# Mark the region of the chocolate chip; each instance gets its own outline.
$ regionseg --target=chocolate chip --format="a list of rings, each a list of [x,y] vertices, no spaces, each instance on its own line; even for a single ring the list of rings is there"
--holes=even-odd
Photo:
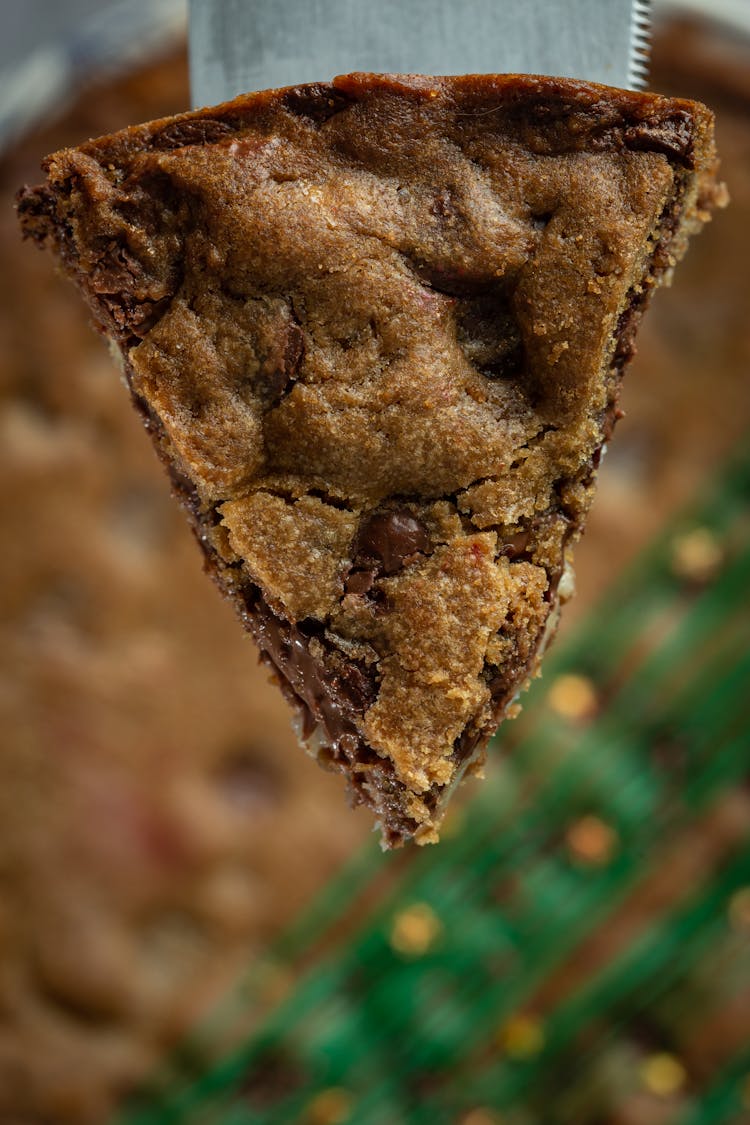
[[[347,594],[358,595],[364,595],[368,593],[373,586],[377,573],[376,569],[371,568],[366,569],[352,571],[347,578],[345,584],[345,590]]]
[[[515,560],[526,553],[531,535],[531,529],[525,529],[518,532],[509,540],[502,544],[500,552],[511,560]]]
[[[126,341],[129,346],[136,346],[158,322],[167,310],[171,302],[171,296],[158,301],[138,301],[130,294],[123,292],[117,295],[102,293],[97,295],[97,305],[100,319],[106,320],[108,330],[115,332],[121,340]]]
[[[322,84],[310,84],[303,87],[293,88],[286,93],[283,99],[283,103],[286,109],[297,116],[308,118],[320,126],[351,104],[350,99],[334,86]]]
[[[290,385],[295,379],[304,355],[304,336],[301,328],[293,321],[288,324],[285,334],[281,334],[261,364],[259,371],[259,390],[271,405],[275,406],[288,392]]]
[[[356,558],[372,559],[379,561],[385,574],[390,575],[397,573],[414,554],[428,550],[430,545],[430,540],[426,527],[407,509],[398,509],[393,511],[378,513],[372,516],[361,526],[355,542],[354,554]]]
[[[353,662],[346,662],[342,659],[338,672],[339,677],[335,687],[335,693],[339,700],[343,700],[358,714],[363,714],[373,701],[375,693],[373,681],[371,675],[359,665]]]
[[[234,130],[231,124],[222,120],[200,118],[174,122],[161,131],[154,139],[154,143],[160,148],[169,150],[192,145],[202,145],[215,143],[233,134]]]
[[[655,151],[677,159],[688,167],[693,167],[693,151],[694,145],[691,119],[687,113],[679,111],[658,122],[642,122],[626,128],[624,132],[624,140],[627,147],[633,150]]]

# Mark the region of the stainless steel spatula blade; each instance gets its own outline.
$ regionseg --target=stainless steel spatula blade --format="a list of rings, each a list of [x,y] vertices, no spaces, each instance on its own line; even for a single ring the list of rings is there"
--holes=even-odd
[[[535,73],[577,78],[636,89],[646,83],[650,0],[455,0],[190,0],[190,66],[193,105],[197,107],[223,102],[243,92],[315,81],[327,81],[337,74],[355,71],[437,74],[486,73]]]

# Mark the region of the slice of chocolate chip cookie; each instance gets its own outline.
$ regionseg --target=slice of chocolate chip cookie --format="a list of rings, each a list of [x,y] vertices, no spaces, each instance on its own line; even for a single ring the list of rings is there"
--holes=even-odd
[[[221,107],[137,127],[48,157],[46,185],[20,194],[19,211],[25,234],[52,246],[87,298],[100,328],[114,340],[134,400],[188,510],[212,574],[234,604],[299,717],[301,735],[320,761],[346,774],[353,797],[375,810],[386,845],[434,840],[449,790],[482,758],[487,740],[537,666],[570,586],[569,555],[590,502],[600,454],[618,416],[618,386],[641,312],[722,193],[716,186],[711,114],[699,104],[561,80],[511,76],[445,78],[351,75],[328,84],[248,95]]]

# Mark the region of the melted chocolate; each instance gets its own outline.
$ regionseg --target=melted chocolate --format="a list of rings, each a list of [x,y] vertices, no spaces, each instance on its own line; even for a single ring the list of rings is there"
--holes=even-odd
[[[374,700],[377,692],[376,678],[372,670],[346,657],[323,636],[320,627],[314,623],[307,629],[295,624],[276,614],[265,601],[259,591],[253,587],[245,594],[250,626],[261,650],[279,673],[282,683],[288,685],[295,701],[303,706],[303,736],[308,737],[320,722],[335,759],[363,760],[369,753],[358,732],[354,720],[365,712]],[[320,652],[316,655],[310,648],[314,639]]]
[[[388,759],[380,759],[366,744],[357,730],[355,718],[362,715],[374,700],[377,690],[376,678],[371,670],[339,653],[320,633],[319,629],[310,635],[299,627],[276,614],[264,600],[259,590],[253,587],[245,593],[248,615],[247,622],[264,657],[278,674],[282,690],[302,714],[304,738],[308,738],[320,723],[327,744],[317,751],[319,762],[346,770],[352,802],[372,808],[380,818],[384,839],[389,846],[396,846],[414,834],[419,825],[403,810],[403,789],[396,777],[393,765]],[[437,788],[423,798],[436,806],[440,797]],[[316,656],[309,650],[313,637],[322,648],[322,656]]]
[[[429,535],[424,525],[407,508],[371,515],[360,528],[355,544],[355,560],[372,560],[378,562],[385,575],[394,575],[416,554],[427,551],[430,546]]]

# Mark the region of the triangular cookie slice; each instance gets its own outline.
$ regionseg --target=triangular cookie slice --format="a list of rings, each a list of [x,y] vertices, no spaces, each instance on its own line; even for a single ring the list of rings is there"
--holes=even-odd
[[[133,128],[49,157],[47,185],[21,193],[19,211],[25,233],[54,249],[89,301],[99,327],[115,341],[134,400],[189,512],[211,572],[234,604],[300,719],[301,736],[320,761],[346,774],[354,799],[374,809],[387,845],[434,840],[449,790],[482,759],[487,740],[537,667],[570,586],[569,555],[590,502],[600,454],[616,420],[618,385],[644,305],[720,195],[715,185],[711,114],[699,104],[561,80],[511,76],[444,78],[350,75],[335,82],[244,96],[227,105]]]

